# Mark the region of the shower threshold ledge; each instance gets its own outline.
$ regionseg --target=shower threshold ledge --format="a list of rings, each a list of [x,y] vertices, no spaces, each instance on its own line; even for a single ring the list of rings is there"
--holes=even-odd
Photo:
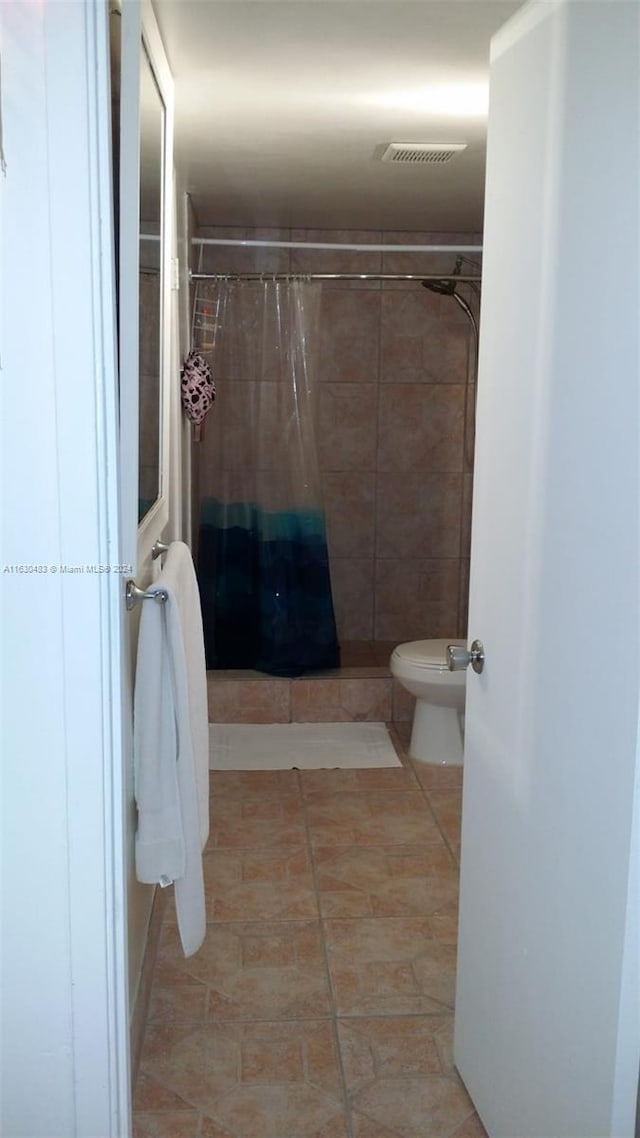
[[[292,679],[272,676],[255,670],[218,669],[208,671],[209,721],[219,723],[257,723],[383,721],[411,719],[413,704],[408,705],[390,672],[389,663],[395,642],[346,642],[341,645],[341,668],[309,673]]]

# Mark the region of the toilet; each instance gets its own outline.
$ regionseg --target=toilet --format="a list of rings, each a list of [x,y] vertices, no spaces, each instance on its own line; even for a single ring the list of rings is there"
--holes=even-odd
[[[447,645],[466,646],[466,640],[444,639],[414,641],[398,645],[392,653],[390,664],[391,673],[416,700],[409,753],[412,758],[425,763],[443,765],[461,765],[463,761],[463,732],[462,721],[465,703],[466,671],[449,671],[447,656]]]

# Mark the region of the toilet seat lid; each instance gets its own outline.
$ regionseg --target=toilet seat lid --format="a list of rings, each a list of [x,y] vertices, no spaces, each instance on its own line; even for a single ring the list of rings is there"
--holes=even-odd
[[[419,640],[398,645],[393,653],[407,662],[420,667],[429,668],[443,668],[448,670],[447,651],[447,645],[466,646],[466,640],[451,638],[441,639]]]

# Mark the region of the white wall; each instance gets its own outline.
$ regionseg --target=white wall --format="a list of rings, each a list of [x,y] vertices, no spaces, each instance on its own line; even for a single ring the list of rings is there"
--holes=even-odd
[[[119,698],[123,577],[116,572],[90,573],[86,566],[118,565],[115,332],[110,182],[107,6],[59,1],[53,4],[1,4],[3,113],[6,177],[0,177],[2,216],[3,564],[44,566],[43,572],[3,572],[3,687],[4,693],[3,822],[3,1086],[0,1130],[12,1138],[124,1137],[129,1133],[126,962],[123,867],[121,722]],[[74,574],[62,566],[82,567]]]

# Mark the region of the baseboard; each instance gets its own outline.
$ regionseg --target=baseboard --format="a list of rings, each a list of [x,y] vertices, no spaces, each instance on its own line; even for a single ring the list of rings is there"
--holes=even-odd
[[[148,1014],[153,976],[158,950],[162,922],[167,901],[168,890],[156,887],[150,917],[145,950],[139,982],[130,1023],[131,1086],[133,1093],[135,1089]]]

